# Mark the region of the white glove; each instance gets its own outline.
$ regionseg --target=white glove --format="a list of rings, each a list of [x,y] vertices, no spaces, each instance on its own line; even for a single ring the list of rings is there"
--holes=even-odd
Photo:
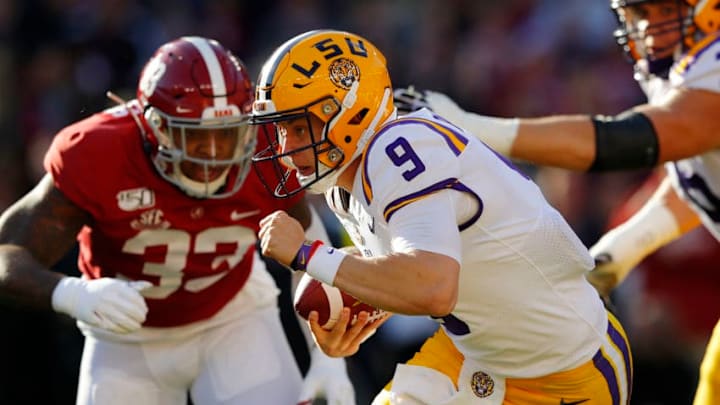
[[[303,382],[299,403],[309,403],[313,400],[319,398],[325,398],[328,405],[355,405],[355,396],[354,389],[347,372],[344,358],[332,358],[324,354],[319,348],[315,347],[311,354],[311,363],[307,374]]]
[[[519,122],[519,118],[502,118],[486,116],[468,112],[459,107],[454,101],[444,94],[431,91],[424,91],[424,100],[432,111],[456,125],[464,129],[499,153],[506,156],[510,156],[511,149],[518,132]]]
[[[102,328],[117,333],[128,333],[138,330],[145,320],[148,309],[144,299],[139,292],[153,285],[146,281],[137,281],[127,282],[112,278],[103,278],[92,280],[88,280],[75,277],[64,277],[55,288],[52,295],[52,306],[55,311],[64,313],[93,326]]]
[[[586,277],[605,298],[609,295],[610,291],[623,281],[632,269],[648,255],[676,238],[681,234],[673,213],[663,204],[657,200],[650,200],[644,207],[624,223],[605,234],[595,245],[590,248],[590,254],[595,258],[596,266]]]

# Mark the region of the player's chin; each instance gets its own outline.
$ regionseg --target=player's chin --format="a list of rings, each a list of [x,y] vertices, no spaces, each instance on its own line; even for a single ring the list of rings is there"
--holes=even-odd
[[[201,182],[211,182],[220,178],[229,167],[228,165],[220,166],[211,166],[206,169],[204,166],[196,164],[190,164],[182,168],[183,173],[189,178],[194,181]]]
[[[297,166],[296,170],[298,174],[304,177],[308,177],[313,175],[315,170],[314,171],[314,166]]]

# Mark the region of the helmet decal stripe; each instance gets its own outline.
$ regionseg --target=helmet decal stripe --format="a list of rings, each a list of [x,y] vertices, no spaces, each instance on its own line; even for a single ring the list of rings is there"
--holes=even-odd
[[[258,93],[265,93],[266,89],[272,85],[277,68],[284,55],[296,44],[307,37],[323,31],[329,31],[327,30],[313,30],[299,35],[292,39],[287,41],[283,46],[275,50],[271,57],[270,57],[262,68],[258,82],[257,89]],[[269,94],[267,96],[269,99]]]
[[[185,37],[184,39],[193,44],[200,53],[207,69],[211,80],[214,98],[214,107],[223,107],[227,106],[227,90],[223,72],[216,54],[206,39],[197,37]],[[223,95],[219,97],[218,95]]]

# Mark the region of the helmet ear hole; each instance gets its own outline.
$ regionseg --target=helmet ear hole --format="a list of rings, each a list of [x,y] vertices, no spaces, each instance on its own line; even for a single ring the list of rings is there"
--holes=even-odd
[[[345,143],[349,143],[348,144],[352,142],[352,137],[350,135],[346,135],[344,138]]]
[[[367,108],[363,108],[354,116],[350,119],[348,123],[351,125],[356,125],[360,124],[365,117],[369,111],[369,109]]]
[[[158,130],[162,127],[162,118],[154,108],[151,107],[146,110],[145,115],[146,120],[153,129]]]

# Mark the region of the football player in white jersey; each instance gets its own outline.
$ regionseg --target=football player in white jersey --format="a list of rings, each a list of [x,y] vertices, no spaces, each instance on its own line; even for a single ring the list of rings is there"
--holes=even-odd
[[[558,212],[546,202],[537,186],[504,158],[456,126],[426,110],[398,118],[393,102],[391,83],[384,56],[371,42],[355,34],[321,29],[299,35],[282,44],[265,63],[257,83],[252,120],[269,139],[270,147],[254,156],[255,167],[273,166],[274,178],[264,177],[263,181],[277,197],[289,197],[305,189],[324,194],[363,256],[349,255],[315,241],[308,241],[300,224],[280,210],[261,220],[260,240],[263,254],[345,291],[368,303],[396,313],[431,316],[443,325],[408,364],[397,366],[392,383],[374,400],[378,404],[484,404],[525,403],[552,405],[567,403],[629,404],[632,369],[630,350],[621,325],[607,311],[584,275],[593,267],[592,257]],[[319,327],[316,312],[310,315],[311,328],[320,347],[331,356],[351,356],[373,328],[365,312],[352,325],[347,308],[332,331]],[[289,181],[297,176],[297,188]]]
[[[315,353],[305,385],[280,324],[276,286],[255,249],[259,219],[276,209],[288,209],[309,225],[309,210],[301,195],[291,200],[272,199],[249,166],[256,147],[255,133],[247,124],[253,98],[252,83],[244,64],[218,42],[199,37],[182,37],[160,46],[139,77],[138,98],[69,125],[57,134],[44,159],[47,173],[35,188],[5,211],[0,218],[0,296],[19,305],[54,310],[76,318],[85,338],[76,404],[182,405],[190,397],[195,404],[284,404],[307,403],[320,392],[337,404],[354,405],[353,390],[342,363]],[[84,277],[67,277],[47,270],[78,241],[80,248],[78,266]]]
[[[464,111],[442,93],[426,92],[423,99],[412,99],[420,93],[398,91],[398,103],[424,105],[473,133],[502,154],[535,163],[577,170],[604,171],[650,167],[665,162],[667,176],[641,210],[628,221],[607,233],[590,250],[598,264],[588,277],[601,293],[607,294],[645,257],[657,249],[702,224],[720,241],[720,120],[716,119],[720,106],[720,11],[720,2],[707,0],[611,0],[611,5],[620,23],[614,35],[635,64],[635,76],[648,98],[647,104],[637,106],[615,117],[577,115],[553,116],[530,119],[506,119],[484,116]],[[696,405],[720,404],[720,322],[715,329],[701,366],[700,381],[695,400]]]

